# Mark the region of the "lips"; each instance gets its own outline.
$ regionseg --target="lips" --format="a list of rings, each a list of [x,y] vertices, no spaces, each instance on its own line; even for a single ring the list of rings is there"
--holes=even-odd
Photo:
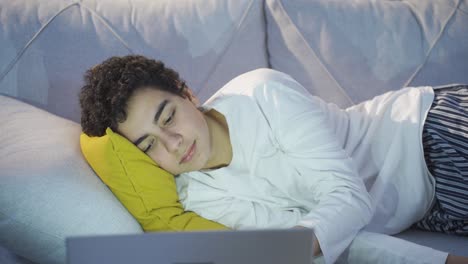
[[[193,155],[195,152],[195,140],[192,145],[189,148],[186,154],[185,154],[180,162],[180,163],[184,163],[190,161],[192,159]]]

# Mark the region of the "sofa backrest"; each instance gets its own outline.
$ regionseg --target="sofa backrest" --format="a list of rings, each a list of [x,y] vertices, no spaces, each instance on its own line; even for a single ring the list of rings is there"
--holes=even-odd
[[[332,0],[266,0],[265,8],[266,12],[269,59],[272,68],[288,73],[312,93],[321,97],[326,101],[332,102],[344,107],[359,103],[387,91],[400,89],[405,86],[439,85],[453,83],[468,83],[468,0],[435,0],[379,1],[357,0],[340,1]]]
[[[0,94],[9,95],[58,115],[78,122],[80,117],[78,93],[83,83],[83,74],[85,70],[111,56],[131,54],[140,54],[164,61],[169,66],[175,69],[196,93],[202,102],[209,98],[218,88],[234,77],[244,72],[261,67],[267,67],[263,2],[258,0],[246,0],[148,1],[83,0],[50,0],[46,1],[34,0],[0,0]]]
[[[79,121],[78,92],[83,83],[82,77],[85,70],[113,55],[141,54],[161,60],[178,71],[203,102],[225,83],[239,74],[259,67],[270,67],[290,74],[312,93],[340,106],[345,107],[364,101],[384,92],[398,89],[404,86],[437,85],[452,83],[468,83],[467,65],[468,57],[468,0],[388,1],[372,1],[354,0],[350,1],[306,0],[287,1],[281,0],[226,0],[174,1],[52,0],[48,1],[14,0],[0,0],[0,94],[9,95],[74,121]]]

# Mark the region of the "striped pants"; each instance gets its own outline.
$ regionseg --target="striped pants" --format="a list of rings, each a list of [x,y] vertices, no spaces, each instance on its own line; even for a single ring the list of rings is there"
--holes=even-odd
[[[424,218],[415,224],[416,228],[432,231],[468,236],[468,85],[453,85],[434,89],[435,97],[423,128],[423,139],[424,155],[428,169],[435,179],[435,203],[433,207]]]

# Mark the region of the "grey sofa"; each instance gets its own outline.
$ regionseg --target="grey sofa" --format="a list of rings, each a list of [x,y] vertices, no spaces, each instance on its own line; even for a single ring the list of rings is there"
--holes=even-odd
[[[247,71],[262,67],[277,69],[293,76],[312,93],[343,108],[361,102],[383,92],[408,86],[468,83],[468,0],[391,1],[351,0],[204,0],[181,1],[161,0],[156,1],[130,0],[0,0],[0,246],[0,263],[65,263],[65,238],[69,236],[103,234],[142,233],[141,228],[84,161],[79,148],[80,116],[77,95],[82,83],[82,75],[86,69],[113,55],[141,54],[162,60],[178,71],[203,102],[230,79]],[[441,250],[468,256],[468,238],[410,230],[395,236]]]

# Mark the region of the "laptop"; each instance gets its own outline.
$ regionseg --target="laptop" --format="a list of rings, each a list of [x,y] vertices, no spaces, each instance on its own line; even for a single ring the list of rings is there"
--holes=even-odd
[[[249,264],[312,264],[312,243],[313,231],[309,229],[268,229],[266,230],[220,231],[188,232],[167,232],[121,235],[69,237],[66,240],[67,260],[68,264],[101,264],[105,263],[120,264],[147,264]]]

